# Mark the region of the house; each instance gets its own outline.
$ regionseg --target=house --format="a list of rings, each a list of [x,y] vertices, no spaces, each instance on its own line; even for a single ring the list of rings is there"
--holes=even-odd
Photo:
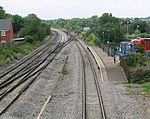
[[[10,43],[12,42],[13,38],[13,31],[12,20],[8,19],[0,19],[0,43],[5,43],[5,42],[9,44]]]
[[[85,27],[84,26],[83,31],[87,31],[90,30],[90,27]]]

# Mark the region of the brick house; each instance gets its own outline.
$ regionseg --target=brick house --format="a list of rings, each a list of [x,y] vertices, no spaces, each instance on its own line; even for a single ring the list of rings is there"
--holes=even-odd
[[[0,19],[0,43],[1,43],[5,42],[9,44],[10,43],[11,43],[14,37],[13,36],[13,31],[12,20],[8,19]]]

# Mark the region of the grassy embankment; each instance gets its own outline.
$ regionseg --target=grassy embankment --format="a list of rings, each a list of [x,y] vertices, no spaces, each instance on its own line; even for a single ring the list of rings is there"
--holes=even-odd
[[[50,37],[51,36],[47,36],[43,41],[38,41],[31,43],[25,43],[24,45],[20,46],[15,45],[9,46],[5,48],[0,47],[0,67],[2,67],[11,62],[12,61],[19,59],[24,55],[28,54],[35,49],[47,41]]]

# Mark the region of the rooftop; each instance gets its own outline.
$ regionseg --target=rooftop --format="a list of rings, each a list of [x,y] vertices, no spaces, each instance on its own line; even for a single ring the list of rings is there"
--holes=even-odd
[[[8,31],[10,28],[11,20],[9,19],[0,19],[0,30],[4,30]]]

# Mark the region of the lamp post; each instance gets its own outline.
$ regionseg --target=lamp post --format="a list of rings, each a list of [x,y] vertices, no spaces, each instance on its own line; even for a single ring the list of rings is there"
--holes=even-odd
[[[103,30],[103,53],[104,51],[104,34],[105,32]]]
[[[128,33],[129,35],[128,30],[128,26],[129,22],[127,22],[127,40],[128,38]]]
[[[110,56],[109,50],[110,44],[110,31],[112,30],[107,30],[108,34],[108,42],[107,40],[108,48],[108,56]]]
[[[137,25],[137,39],[138,37],[138,31],[139,25]]]
[[[121,31],[122,23],[124,22],[120,22],[120,29]]]

